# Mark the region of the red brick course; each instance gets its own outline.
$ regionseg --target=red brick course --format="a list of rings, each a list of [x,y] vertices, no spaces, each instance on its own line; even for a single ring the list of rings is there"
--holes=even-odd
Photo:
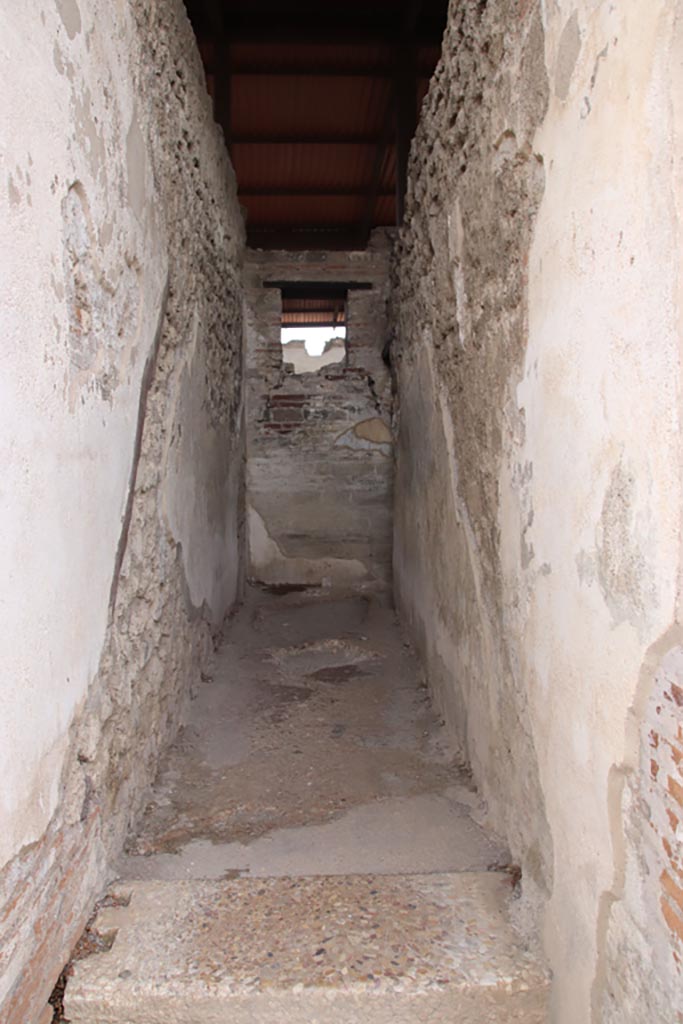
[[[47,1001],[86,923],[103,880],[98,862],[99,836],[99,810],[93,810],[85,822],[58,830],[49,828],[45,835],[6,867],[0,877],[0,883],[13,885],[13,896],[3,907],[0,919],[0,968],[4,968],[19,943],[25,943],[27,936],[34,946],[31,958],[15,982],[0,1010],[0,1020],[5,1024],[45,1024]]]

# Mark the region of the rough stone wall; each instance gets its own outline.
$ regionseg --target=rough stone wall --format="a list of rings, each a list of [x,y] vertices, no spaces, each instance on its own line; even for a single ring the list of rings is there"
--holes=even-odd
[[[0,497],[0,531],[3,561],[2,718],[0,725],[3,837],[0,860],[0,1017],[8,1024],[30,1024],[37,1020],[65,960],[156,771],[159,754],[178,729],[193,687],[212,662],[212,634],[240,592],[243,542],[242,321],[241,274],[243,228],[227,153],[213,121],[194,38],[180,0],[160,4],[57,0],[50,8],[31,1],[0,13],[0,34],[7,48],[1,73],[3,135],[0,164],[3,372],[3,491]]]
[[[547,896],[552,884],[552,847],[545,819],[533,739],[527,721],[514,648],[507,642],[501,568],[498,490],[509,390],[520,377],[526,324],[525,277],[533,220],[543,189],[543,164],[532,143],[546,109],[548,93],[540,15],[536,7],[517,20],[517,5],[463,3],[452,8],[442,59],[433,80],[413,151],[406,223],[398,244],[394,293],[398,335],[392,351],[399,387],[395,570],[400,608],[417,635],[428,662],[432,684],[461,749],[473,760],[490,793],[508,794],[505,829],[516,852],[522,852],[526,885]],[[497,681],[495,688],[484,685],[483,670]]]
[[[395,576],[398,604],[419,645],[434,692],[489,804],[494,823],[506,836],[523,869],[520,922],[538,926],[554,973],[554,1022],[680,1020],[681,868],[675,840],[680,816],[680,713],[670,661],[680,641],[678,592],[681,497],[680,362],[681,43],[676,4],[539,4],[491,0],[452,3],[441,63],[432,82],[412,152],[406,222],[397,247],[393,294],[396,335],[392,353],[397,383]]]
[[[389,250],[381,235],[366,252],[292,253],[254,251],[249,254],[246,279],[247,324],[248,414],[247,504],[250,576],[270,583],[386,583],[390,577],[392,534],[392,499],[391,380],[381,353],[387,337],[387,310]],[[265,281],[367,282],[374,286],[369,290],[351,290],[348,296],[346,361],[298,376],[283,360],[281,340],[281,291],[262,286]]]

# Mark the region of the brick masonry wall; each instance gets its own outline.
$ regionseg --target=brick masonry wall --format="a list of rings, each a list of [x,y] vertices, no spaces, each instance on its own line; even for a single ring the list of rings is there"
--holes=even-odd
[[[596,1009],[603,1024],[619,1024],[623,1021],[658,1020],[681,1024],[683,1017],[683,651],[678,628],[658,648],[645,671],[630,723],[636,750],[631,768],[613,774],[612,785],[623,819],[614,835],[616,853],[615,890],[605,917],[605,959],[596,990]]]

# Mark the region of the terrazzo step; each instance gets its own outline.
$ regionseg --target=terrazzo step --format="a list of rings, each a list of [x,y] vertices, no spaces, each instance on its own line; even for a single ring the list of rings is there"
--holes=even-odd
[[[168,882],[151,881],[117,885],[114,893],[129,900],[127,906],[110,907],[100,913],[95,928],[113,941],[110,949],[77,962],[66,989],[65,1016],[74,1024],[378,1024],[541,1024],[546,1021],[547,974],[540,963],[522,947],[508,920],[510,881],[506,874],[488,873],[377,876],[371,875]]]

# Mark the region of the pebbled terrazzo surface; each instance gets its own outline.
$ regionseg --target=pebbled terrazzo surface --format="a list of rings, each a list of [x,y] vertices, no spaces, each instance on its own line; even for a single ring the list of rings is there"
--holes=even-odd
[[[429,1015],[405,1019],[543,1022],[547,976],[532,955],[524,950],[506,918],[512,883],[503,873],[454,874],[423,876],[381,876],[365,875],[309,878],[239,879],[227,882],[137,882],[127,887],[130,905],[104,910],[96,923],[101,934],[117,933],[111,950],[77,963],[67,989],[66,1013],[74,1024],[152,1024],[157,1020],[186,1022],[268,1020],[264,1009],[278,1004],[283,1020],[309,1021],[315,1005],[334,1005],[334,1019],[393,1021],[418,1005]],[[352,1016],[364,1005],[370,1016]],[[453,1017],[461,1011],[480,1015]]]

